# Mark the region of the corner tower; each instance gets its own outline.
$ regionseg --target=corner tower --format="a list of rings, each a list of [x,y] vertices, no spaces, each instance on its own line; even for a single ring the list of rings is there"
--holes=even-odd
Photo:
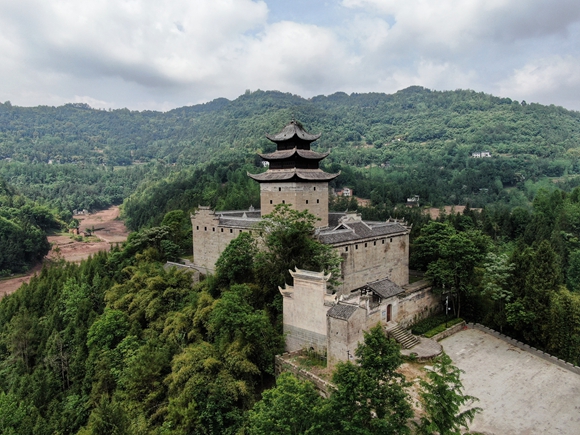
[[[300,211],[307,210],[321,220],[316,225],[322,227],[328,226],[328,182],[340,175],[326,173],[319,168],[319,162],[327,157],[329,153],[318,153],[310,149],[311,144],[321,136],[307,133],[297,121],[293,120],[276,135],[266,135],[266,137],[277,145],[277,149],[274,153],[266,154],[259,154],[261,158],[269,163],[269,168],[265,173],[257,174],[247,174],[252,178],[260,183],[261,193],[261,216],[271,213],[276,205],[282,203],[289,204],[294,209]]]

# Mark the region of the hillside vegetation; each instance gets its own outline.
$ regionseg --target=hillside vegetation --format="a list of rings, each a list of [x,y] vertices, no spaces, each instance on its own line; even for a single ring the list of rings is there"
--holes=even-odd
[[[46,235],[47,230],[61,227],[61,223],[55,215],[54,211],[33,202],[26,197],[19,194],[13,187],[9,185],[0,176],[0,277],[5,276],[18,272],[23,272],[46,255],[50,248]]]
[[[418,87],[412,87],[393,94],[336,94],[308,99],[279,92],[249,92],[232,101],[220,99],[204,104],[176,109],[165,113],[148,111],[96,110],[82,104],[71,104],[60,107],[17,108],[8,103],[0,104],[0,159],[57,164],[70,163],[88,168],[97,165],[113,166],[155,161],[169,170],[186,168],[199,163],[230,161],[243,161],[258,168],[257,151],[273,151],[274,146],[263,134],[279,131],[292,117],[301,121],[309,131],[323,134],[314,145],[319,150],[333,150],[324,163],[329,171],[343,170],[337,183],[354,187],[356,195],[372,199],[375,205],[403,203],[410,195],[419,195],[423,203],[434,205],[470,203],[473,207],[499,201],[521,206],[533,197],[523,187],[544,177],[566,177],[580,173],[580,113],[553,106],[526,103],[465,90],[438,92]],[[119,195],[128,196],[127,189],[118,189],[114,182],[112,189],[105,185],[101,192],[118,202]],[[17,171],[10,169],[7,180],[20,188]],[[491,158],[474,159],[470,153],[489,150]],[[165,176],[159,173],[152,177],[143,171],[139,177],[150,181]],[[99,200],[88,206],[98,207],[108,201]],[[80,184],[94,182],[80,178]],[[138,182],[125,184],[135,188]],[[80,200],[70,202],[80,207]]]

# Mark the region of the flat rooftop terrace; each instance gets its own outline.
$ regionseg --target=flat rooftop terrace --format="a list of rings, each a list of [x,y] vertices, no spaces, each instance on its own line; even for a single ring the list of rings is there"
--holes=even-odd
[[[455,365],[466,372],[461,375],[465,393],[480,398],[474,406],[480,406],[484,410],[474,418],[469,430],[489,435],[561,435],[580,435],[580,375],[554,364],[482,331],[474,329],[465,329],[441,341],[444,350],[452,359]]]

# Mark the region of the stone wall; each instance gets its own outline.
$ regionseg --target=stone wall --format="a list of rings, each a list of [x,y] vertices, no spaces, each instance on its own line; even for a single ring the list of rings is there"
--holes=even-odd
[[[514,339],[480,324],[467,323],[467,327],[485,332],[510,344],[521,349],[531,353],[532,354],[547,361],[555,364],[567,370],[580,375],[580,367],[565,361]]]
[[[330,368],[340,361],[346,361],[350,356],[350,360],[354,360],[355,356],[354,353],[359,343],[363,341],[364,331],[369,329],[366,309],[360,308],[353,313],[348,320],[335,318],[327,316],[327,335],[328,339],[327,350],[327,363]]]
[[[406,285],[409,281],[408,267],[409,251],[409,238],[408,234],[382,238],[363,240],[350,244],[342,244],[335,247],[343,259],[341,274],[345,278],[339,289],[339,293],[345,294],[368,283],[382,279],[387,278],[400,286]]]
[[[438,341],[440,341],[466,328],[466,324],[465,321],[463,321],[443,331],[442,332],[431,337],[431,340]]]
[[[194,265],[205,273],[215,273],[215,264],[221,254],[228,244],[237,237],[240,233],[251,230],[247,228],[219,226],[219,219],[209,207],[201,207],[191,215],[193,246]]]
[[[275,374],[278,375],[284,372],[290,372],[300,379],[312,382],[323,397],[328,398],[334,388],[333,384],[325,380],[302,368],[288,359],[295,355],[300,355],[302,351],[297,351],[295,352],[287,352],[281,355],[277,355],[275,358]]]
[[[398,300],[397,311],[394,318],[402,327],[406,328],[420,320],[440,311],[441,307],[440,296],[433,294],[431,285],[425,281],[411,285],[405,286],[405,293],[398,295]]]
[[[294,286],[286,285],[285,289],[281,291],[283,298],[283,326],[286,337],[286,351],[293,351],[304,348],[308,349],[312,348],[319,353],[326,353],[326,338],[327,334],[326,313],[334,301],[334,297],[328,293],[326,283],[329,277],[320,272],[313,272],[298,269],[292,273],[294,281]]]
[[[262,216],[269,214],[273,211],[275,206],[283,203],[291,205],[293,209],[300,211],[307,210],[319,219],[314,225],[318,227],[324,227],[328,226],[328,182],[280,182],[278,183],[260,183],[261,195],[261,210]]]

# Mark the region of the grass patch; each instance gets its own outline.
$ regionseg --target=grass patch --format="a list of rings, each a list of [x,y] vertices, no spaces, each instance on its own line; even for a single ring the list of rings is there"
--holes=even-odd
[[[313,351],[303,351],[302,355],[300,355],[297,359],[298,364],[303,367],[308,369],[313,367],[317,367],[326,368],[327,364],[327,360],[325,356],[319,354]]]
[[[445,314],[437,314],[437,315],[424,319],[418,322],[411,327],[411,330],[414,335],[424,335],[434,329],[440,327],[438,326],[443,325],[443,331],[445,328],[446,317]],[[459,323],[463,320],[461,319],[448,318],[447,323],[449,327],[455,324]]]
[[[410,275],[409,278],[409,284],[411,284],[425,279],[425,277],[423,276]]]
[[[446,324],[445,322],[438,326],[430,330],[423,334],[426,338],[430,338],[434,336],[459,323],[463,322],[463,319],[459,318],[453,318],[455,319],[450,319]]]

